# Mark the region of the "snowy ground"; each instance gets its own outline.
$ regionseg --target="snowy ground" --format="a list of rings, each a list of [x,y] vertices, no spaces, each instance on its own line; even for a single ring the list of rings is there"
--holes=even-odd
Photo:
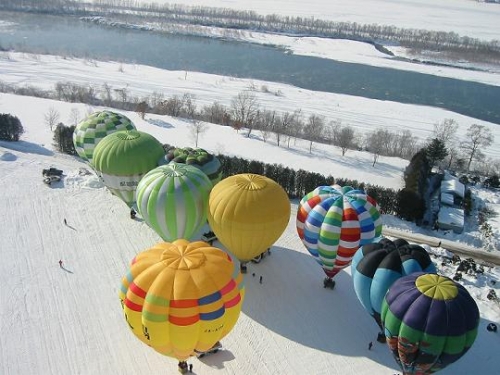
[[[140,220],[130,221],[127,207],[103,187],[94,175],[79,176],[79,169],[87,166],[77,158],[59,154],[52,151],[50,130],[43,123],[43,115],[48,107],[55,106],[64,119],[72,108],[86,109],[80,105],[2,94],[0,98],[0,110],[19,116],[26,130],[23,140],[17,143],[0,142],[0,202],[4,213],[0,219],[0,235],[4,239],[1,250],[0,279],[3,286],[0,291],[0,374],[38,374],[170,374],[176,372],[176,361],[158,354],[138,341],[130,332],[122,316],[117,291],[128,263],[136,253],[159,241],[159,237]],[[322,287],[323,272],[303,247],[295,232],[296,201],[293,201],[289,226],[272,249],[272,255],[258,265],[251,264],[245,279],[247,294],[240,319],[234,330],[223,340],[224,351],[202,360],[192,360],[195,374],[393,374],[398,370],[386,347],[378,342],[370,352],[367,347],[370,341],[374,341],[377,330],[376,324],[363,309],[355,296],[348,268],[337,276],[337,287],[333,292]],[[500,325],[500,305],[485,298],[490,288],[500,291],[490,280],[500,280],[500,269],[486,267],[486,274],[477,277],[466,276],[462,282],[477,301],[482,314],[477,341],[459,363],[444,370],[442,374],[467,375],[474,373],[493,374],[498,372],[497,354],[500,349],[498,334],[487,332],[485,328],[490,321]],[[267,155],[285,164],[300,159],[312,169],[317,167],[316,156],[307,155],[306,145],[299,145],[288,151],[254,138],[248,139],[232,130],[218,127],[204,135],[201,146],[211,149],[223,146],[227,153],[249,157],[248,150],[255,155]],[[163,128],[141,120],[133,113],[126,113],[140,129],[151,133],[163,142],[189,144],[187,124],[177,119],[162,117]],[[391,179],[396,186],[402,166],[385,159],[382,167],[368,177]],[[49,187],[42,183],[41,170],[53,165],[64,170],[66,176],[61,183]],[[355,170],[367,163],[361,154],[348,164],[338,156],[330,161],[332,170]],[[440,266],[442,274],[452,276],[457,265]],[[391,223],[404,229],[405,224],[393,219]],[[63,259],[65,269],[59,269],[58,259]],[[428,249],[439,254],[445,252],[441,249]],[[260,285],[257,278],[262,275],[264,283]]]

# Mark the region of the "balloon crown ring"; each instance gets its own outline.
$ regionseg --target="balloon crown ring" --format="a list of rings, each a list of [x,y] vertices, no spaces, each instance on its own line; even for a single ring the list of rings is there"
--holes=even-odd
[[[188,245],[172,245],[161,253],[160,260],[167,267],[168,267],[180,270],[189,270],[199,268],[204,264],[206,260],[206,256],[200,249],[191,247]]]

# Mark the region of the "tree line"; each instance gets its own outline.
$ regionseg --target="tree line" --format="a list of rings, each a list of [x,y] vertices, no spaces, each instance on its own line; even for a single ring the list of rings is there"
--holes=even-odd
[[[42,2],[38,0],[4,0],[0,5],[0,9],[35,12],[74,14],[84,16],[101,16],[114,17],[113,23],[117,20],[125,24],[134,23],[154,22],[167,30],[171,30],[173,24],[184,24],[224,28],[230,30],[246,30],[306,36],[346,39],[368,42],[380,47],[378,41],[395,42],[404,47],[416,50],[429,50],[447,52],[457,58],[466,58],[491,63],[500,63],[500,40],[485,41],[451,32],[402,28],[391,25],[361,24],[354,22],[340,22],[323,20],[312,17],[269,15],[261,15],[253,11],[239,10],[201,6],[188,6],[177,4],[142,3],[134,0],[95,0],[91,2],[72,0],[46,0]]]
[[[282,95],[282,92],[271,92],[266,85],[259,88],[252,85],[231,99],[229,105],[224,105],[217,101],[200,107],[196,103],[197,97],[189,93],[167,97],[162,93],[154,92],[147,96],[141,97],[132,95],[127,87],[116,88],[105,83],[100,87],[89,84],[83,85],[67,82],[58,82],[52,90],[42,90],[28,85],[18,86],[0,82],[0,92],[40,97],[75,103],[84,103],[94,106],[103,106],[137,112],[143,120],[147,113],[184,118],[188,120],[196,148],[199,139],[206,130],[205,122],[234,128],[237,132],[242,131],[248,137],[257,132],[264,142],[274,141],[278,147],[291,148],[297,139],[303,139],[309,142],[308,152],[312,153],[316,143],[328,144],[340,148],[343,157],[352,150],[365,151],[371,153],[374,168],[381,156],[397,157],[409,160],[421,149],[427,147],[437,141],[431,149],[438,154],[431,157],[432,166],[455,170],[459,172],[476,171],[485,175],[498,174],[500,170],[500,161],[486,157],[484,151],[493,144],[494,138],[490,129],[484,125],[473,124],[468,128],[465,138],[461,139],[457,136],[459,125],[454,119],[447,119],[435,124],[432,136],[428,139],[420,139],[407,129],[392,131],[382,126],[363,133],[337,119],[315,114],[305,115],[300,107],[292,111],[280,111],[262,108],[256,95],[257,90],[272,95]],[[52,127],[57,125],[57,121],[45,122]]]

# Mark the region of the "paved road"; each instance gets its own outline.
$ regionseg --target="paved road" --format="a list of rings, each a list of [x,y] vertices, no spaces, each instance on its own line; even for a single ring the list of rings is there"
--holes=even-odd
[[[472,258],[476,260],[480,260],[497,265],[500,265],[500,250],[494,253],[485,251],[485,250],[455,242],[425,235],[401,231],[391,228],[383,227],[382,231],[383,235],[393,237],[402,238],[415,243],[426,244],[433,247],[437,247],[439,246],[460,256],[464,256]]]

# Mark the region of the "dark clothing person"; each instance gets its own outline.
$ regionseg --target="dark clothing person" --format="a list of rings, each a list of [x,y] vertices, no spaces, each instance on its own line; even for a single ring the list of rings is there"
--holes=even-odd
[[[193,368],[193,364],[189,364],[189,372],[191,373]]]
[[[60,261],[58,262],[60,267],[62,268],[63,266],[63,261],[62,260],[58,260]]]
[[[67,224],[67,219],[66,221],[65,217],[63,221],[66,226]]]
[[[368,346],[368,349],[371,350],[371,349],[373,345],[373,344],[371,341]]]
[[[259,281],[260,284],[262,284],[263,278],[264,277],[260,276]]]

